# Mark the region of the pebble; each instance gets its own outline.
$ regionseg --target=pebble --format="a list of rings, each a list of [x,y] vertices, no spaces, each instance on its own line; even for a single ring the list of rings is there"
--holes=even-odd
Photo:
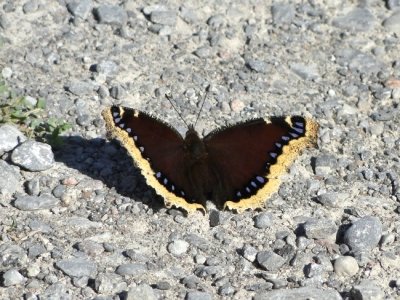
[[[320,76],[317,66],[318,65],[312,64],[307,65],[300,63],[291,63],[290,66],[291,70],[297,75],[304,80],[305,80],[309,81],[318,79]]]
[[[277,270],[284,265],[286,261],[284,258],[272,251],[262,251],[257,253],[256,259],[258,264],[264,269],[268,271],[275,271]]]
[[[375,18],[368,9],[364,8],[357,7],[355,8],[344,16],[334,19],[332,23],[333,25],[342,29],[348,30],[356,32],[368,31],[373,28],[375,22]]]
[[[331,192],[327,192],[319,195],[317,197],[318,202],[327,207],[337,208],[344,207],[346,203],[346,200],[349,199],[350,195],[346,193]]]
[[[157,298],[155,294],[153,289],[147,284],[140,284],[140,285],[133,287],[130,288],[126,294],[126,300],[139,300],[137,299],[144,300],[157,300]]]
[[[303,228],[306,236],[307,238],[318,239],[326,239],[330,238],[334,235],[335,235],[338,229],[338,228],[334,221],[329,219],[310,219],[303,224]]]
[[[104,252],[104,248],[103,245],[94,241],[89,240],[85,240],[77,244],[77,249],[85,253],[89,256],[98,256]]]
[[[283,290],[285,289],[265,292],[260,292],[262,293],[256,294],[253,298],[253,300],[281,300],[285,299],[289,300],[302,299],[313,299],[336,300],[342,300],[342,298],[338,292],[332,289],[320,289],[313,287],[302,287],[298,288]]]
[[[256,59],[254,59],[250,58],[252,59],[247,59],[245,62],[246,66],[251,70],[255,72],[264,74],[267,73],[268,69],[268,65],[264,61]]]
[[[286,24],[290,24],[295,16],[295,8],[293,5],[289,4],[276,4],[271,7],[271,11],[274,24],[279,25]]]
[[[4,67],[1,72],[1,74],[4,79],[8,79],[11,78],[11,77],[13,73],[12,69],[8,67]],[[1,146],[1,142],[0,144]]]
[[[56,198],[51,195],[47,194],[42,194],[39,196],[32,196],[28,195],[24,196],[18,196],[13,205],[17,208],[24,211],[32,211],[44,209],[50,209],[55,207],[59,205],[59,199]]]
[[[3,284],[5,287],[18,285],[23,284],[26,279],[25,278],[19,271],[15,269],[10,269],[12,270],[7,270],[3,275]]]
[[[222,221],[222,212],[214,209],[210,211],[209,216],[209,221],[210,227],[214,227],[220,225],[221,225]]]
[[[23,5],[22,9],[25,14],[31,13],[37,11],[39,7],[39,2],[36,0],[29,0]]]
[[[115,272],[120,275],[124,275],[137,276],[142,274],[146,272],[147,270],[147,268],[145,264],[139,263],[126,263],[128,264],[123,264],[117,267],[116,271]]]
[[[126,290],[127,288],[127,284],[121,276],[117,274],[111,273],[107,273],[105,274],[99,274],[96,278],[94,282],[94,289],[95,289],[97,293],[104,294],[118,294]]]
[[[315,174],[319,176],[326,176],[331,174],[332,173],[332,169],[335,169],[337,165],[337,159],[332,155],[327,154],[323,154],[318,156],[315,160],[315,164],[314,166],[315,170]]]
[[[61,260],[56,262],[56,266],[61,270],[67,275],[71,277],[79,277],[86,276],[92,278],[96,275],[97,271],[97,266],[95,262],[82,258],[69,258],[71,259],[67,259]]]
[[[99,73],[107,76],[111,76],[115,75],[119,72],[119,68],[117,64],[116,63],[112,61],[106,60],[107,61],[102,61],[95,65],[95,66],[94,70]]]
[[[186,293],[185,300],[212,300],[212,296],[209,293],[200,291],[190,291]]]
[[[76,81],[69,83],[66,87],[67,90],[73,94],[77,96],[91,95],[93,92],[95,88],[93,84],[91,82],[81,81]]]
[[[175,26],[177,19],[177,17],[176,12],[168,10],[163,10],[165,11],[159,10],[155,10],[150,13],[150,21],[154,23],[162,25]]]
[[[18,189],[21,189],[21,177],[18,171],[17,172],[17,167],[12,166],[3,160],[0,160],[0,194],[7,195],[11,195],[15,193]]]
[[[386,297],[385,299],[385,294],[376,283],[372,280],[365,279],[367,280],[363,280],[360,284],[353,286],[350,292],[352,299],[369,300],[380,300],[387,299]]]
[[[123,8],[119,6],[115,5],[102,5],[95,9],[94,10],[94,14],[96,18],[100,24],[105,24],[121,26],[125,24],[127,20],[127,14]]]
[[[353,252],[367,252],[371,250],[377,246],[381,238],[382,234],[382,224],[378,217],[371,216],[367,216],[362,218],[361,218],[354,222],[352,224],[346,231],[344,235],[344,243],[348,245]]]
[[[336,274],[340,276],[349,277],[354,275],[359,271],[359,267],[357,261],[354,257],[350,256],[340,256],[335,260],[334,265],[334,270]]]
[[[168,252],[175,256],[180,256],[187,252],[187,251],[189,247],[189,243],[183,240],[175,240],[171,242],[170,242],[167,247]]]
[[[254,217],[254,225],[256,228],[263,229],[270,227],[273,223],[273,217],[272,213],[268,212],[263,212]]]
[[[157,289],[162,290],[167,290],[171,289],[171,284],[167,281],[161,281],[157,283],[156,282],[155,286]]]
[[[93,5],[93,1],[91,0],[80,0],[78,1],[74,1],[67,4],[68,11],[74,16],[80,18],[84,20],[86,20],[90,13],[92,9]]]
[[[254,262],[256,259],[257,253],[257,249],[250,245],[246,244],[245,244],[242,249],[242,253],[244,258],[251,262]]]
[[[400,34],[400,11],[396,11],[398,12],[395,12],[383,22],[383,24],[384,28],[388,30],[397,34]]]
[[[46,170],[52,167],[54,163],[54,155],[50,145],[43,143],[29,140],[23,143],[14,149],[11,156],[11,160],[13,163],[33,172]]]
[[[23,133],[14,126],[9,124],[5,124],[0,126],[0,155],[1,155],[5,152],[7,152],[13,150],[16,146],[25,141],[26,141],[26,138]]]

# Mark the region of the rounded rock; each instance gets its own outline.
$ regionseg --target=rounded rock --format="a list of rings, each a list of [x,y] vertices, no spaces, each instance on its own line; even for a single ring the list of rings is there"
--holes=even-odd
[[[30,140],[21,144],[12,152],[11,159],[13,163],[22,167],[30,171],[43,171],[51,168],[54,163],[54,155],[50,145]]]
[[[189,243],[183,240],[176,240],[170,243],[169,243],[167,248],[168,252],[175,256],[179,256],[182,255],[187,252],[187,251],[189,247]]]
[[[366,216],[354,222],[349,229],[345,232],[344,238],[344,242],[350,247],[353,252],[366,251],[371,250],[378,245],[382,235],[382,224],[379,218],[371,216]]]
[[[25,279],[16,269],[12,269],[7,271],[3,274],[3,283],[5,287],[17,285],[22,284],[25,280]]]
[[[355,258],[351,256],[341,256],[336,259],[334,263],[334,272],[340,276],[352,276],[356,274],[358,272],[359,268],[358,264]]]

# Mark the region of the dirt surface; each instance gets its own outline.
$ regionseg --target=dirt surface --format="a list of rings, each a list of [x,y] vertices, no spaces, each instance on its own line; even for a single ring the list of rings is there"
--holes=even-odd
[[[64,146],[51,149],[35,142],[24,148],[0,149],[0,299],[259,299],[398,299],[400,292],[400,190],[399,186],[400,164],[400,3],[396,1],[294,1],[288,2],[246,1],[187,2],[97,1],[3,0],[0,4],[0,69],[7,86],[17,94],[33,100],[46,99],[48,116],[69,122],[73,128],[63,136]],[[147,185],[127,153],[119,144],[106,139],[101,110],[114,103],[146,111],[168,122],[184,135],[186,127],[164,95],[170,93],[187,124],[195,121],[206,88],[210,90],[196,129],[203,135],[221,126],[256,117],[295,115],[311,117],[320,124],[318,148],[305,151],[289,169],[278,192],[269,199],[261,210],[240,213],[210,209],[205,216],[199,212],[188,216],[178,209],[166,209],[161,198]],[[14,139],[16,132],[3,126],[0,137],[4,145]],[[44,159],[33,167],[24,166],[30,150]]]

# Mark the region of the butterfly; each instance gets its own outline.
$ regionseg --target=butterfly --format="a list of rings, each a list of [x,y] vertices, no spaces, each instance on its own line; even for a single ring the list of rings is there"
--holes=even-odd
[[[167,208],[174,206],[185,210],[189,213],[198,210],[205,211],[206,201],[211,200],[218,208],[234,210],[238,212],[261,207],[270,196],[278,190],[281,176],[304,148],[316,146],[319,126],[316,121],[300,116],[277,117],[253,119],[215,130],[201,138],[193,126],[189,126],[184,137],[168,124],[144,112],[126,107],[113,106],[105,109],[102,113],[109,137],[118,139],[130,154],[147,182],[164,200]]]

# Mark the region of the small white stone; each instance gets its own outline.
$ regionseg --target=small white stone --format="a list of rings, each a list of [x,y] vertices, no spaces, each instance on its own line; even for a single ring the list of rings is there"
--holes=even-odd
[[[2,77],[5,79],[7,79],[11,77],[13,73],[12,69],[8,67],[4,67],[2,70]]]
[[[187,251],[189,247],[189,243],[183,240],[175,240],[168,244],[167,248],[168,252],[175,256],[180,256],[187,252]]]
[[[341,256],[336,259],[334,263],[334,269],[335,273],[341,276],[347,277],[355,275],[358,272],[359,268],[358,264],[355,258],[351,256]]]

